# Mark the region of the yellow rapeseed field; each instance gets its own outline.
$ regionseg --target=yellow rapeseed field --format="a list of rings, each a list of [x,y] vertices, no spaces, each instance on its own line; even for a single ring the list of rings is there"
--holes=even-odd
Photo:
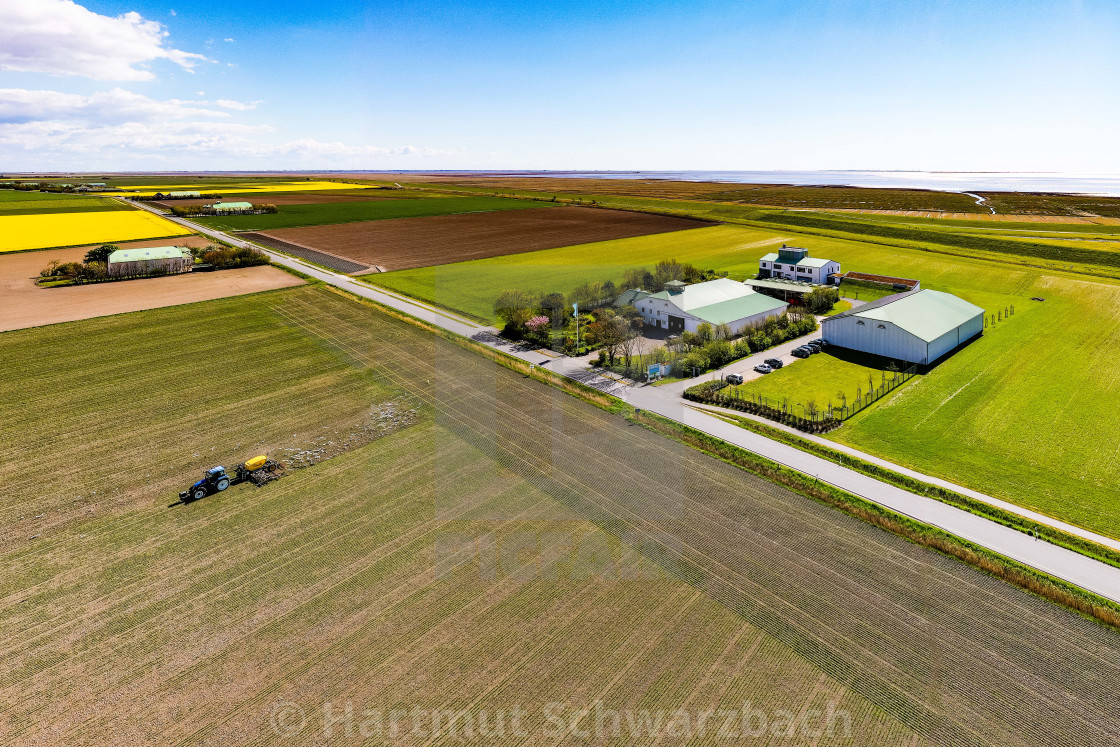
[[[324,181],[296,181],[296,182],[225,184],[156,185],[122,186],[118,188],[129,192],[129,196],[138,197],[150,197],[158,192],[179,191],[194,191],[202,193],[235,194],[258,192],[319,191],[342,189],[361,189],[363,185]]]
[[[35,215],[0,216],[0,252],[53,247],[187,235],[191,232],[170,221],[140,210],[116,210],[103,212],[62,213]]]

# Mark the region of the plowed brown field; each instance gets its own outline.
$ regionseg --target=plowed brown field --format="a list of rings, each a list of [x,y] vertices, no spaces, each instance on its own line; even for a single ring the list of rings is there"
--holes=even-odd
[[[298,285],[304,281],[274,267],[254,267],[206,273],[197,273],[128,281],[54,288],[40,288],[35,282],[40,270],[53,259],[63,263],[80,261],[90,247],[74,247],[65,249],[19,253],[0,256],[0,332],[44,325],[208,300]],[[196,236],[123,243],[122,248],[175,245],[182,246],[205,246],[212,242]]]
[[[362,222],[334,225],[272,230],[255,234],[256,238],[269,238],[327,252],[369,266],[379,266],[387,270],[409,269],[580,244],[677,231],[713,225],[704,221],[632,212],[568,206],[542,210],[516,210]]]

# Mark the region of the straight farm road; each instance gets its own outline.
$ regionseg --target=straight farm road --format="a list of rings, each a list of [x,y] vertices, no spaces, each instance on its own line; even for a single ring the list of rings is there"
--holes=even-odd
[[[607,380],[589,381],[589,375],[582,365],[563,358],[556,359],[534,351],[521,350],[489,341],[512,355],[606,390],[633,405],[671,419],[915,519],[1109,599],[1120,602],[1120,569],[1001,525],[936,500],[914,494],[806,452],[727,423],[715,416],[692,407],[662,387],[623,387]],[[373,287],[355,279],[249,243],[228,234],[177,217],[164,216],[190,229],[240,247],[251,247],[263,250],[276,263],[299,271],[331,285],[398,310],[455,333],[487,342],[494,330],[445,311]],[[1106,546],[1117,547],[1119,542],[1079,529],[1078,534]],[[876,459],[882,464],[932,483],[945,482]],[[1034,520],[1068,531],[1067,524],[1029,512]],[[970,491],[974,497],[999,506],[998,500]],[[159,212],[142,204],[142,208]]]

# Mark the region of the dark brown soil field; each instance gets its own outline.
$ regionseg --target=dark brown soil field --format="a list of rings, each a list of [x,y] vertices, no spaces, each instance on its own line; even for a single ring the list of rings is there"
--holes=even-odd
[[[324,251],[371,266],[379,266],[388,271],[423,267],[587,243],[677,231],[714,225],[704,221],[623,211],[568,206],[542,210],[519,210],[360,222],[338,225],[283,229],[254,234],[254,238],[266,237]]]

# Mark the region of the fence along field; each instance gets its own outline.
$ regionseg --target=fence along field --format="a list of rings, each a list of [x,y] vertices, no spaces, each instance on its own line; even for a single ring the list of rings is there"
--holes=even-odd
[[[0,626],[15,633],[0,644],[0,694],[9,706],[0,716],[0,729],[10,740],[62,745],[116,741],[271,742],[268,713],[278,701],[295,702],[318,728],[323,701],[365,708],[421,707],[488,711],[520,705],[532,715],[524,721],[540,737],[542,704],[562,700],[573,710],[601,700],[609,708],[739,708],[745,700],[764,712],[835,706],[852,712],[852,739],[822,739],[819,743],[958,743],[1106,745],[1120,727],[1120,635],[987,576],[716,461],[318,287],[305,288],[145,314],[174,332],[165,349],[141,346],[129,317],[0,335],[20,402],[0,402],[0,411],[24,438],[3,443],[7,535]],[[373,401],[416,401],[424,421],[259,490],[233,490],[182,509],[163,508],[180,482],[205,463],[257,450],[262,426],[281,444],[288,429],[322,433],[323,414],[357,416]],[[99,394],[120,381],[161,381],[196,374],[192,352],[201,348],[231,379],[195,403],[161,391],[106,403]],[[33,530],[32,510],[53,515],[70,511],[69,524]],[[17,467],[27,453],[45,457],[38,482]],[[82,414],[74,429],[51,435],[53,418]],[[61,380],[73,381],[76,398],[60,403],[56,394]],[[74,343],[70,359],[35,353]],[[264,380],[281,389],[264,395],[249,383]],[[186,446],[200,454],[188,464],[175,454]],[[121,461],[104,466],[97,456],[121,454]],[[646,569],[637,581],[615,570]],[[99,436],[94,421],[114,429]]]

